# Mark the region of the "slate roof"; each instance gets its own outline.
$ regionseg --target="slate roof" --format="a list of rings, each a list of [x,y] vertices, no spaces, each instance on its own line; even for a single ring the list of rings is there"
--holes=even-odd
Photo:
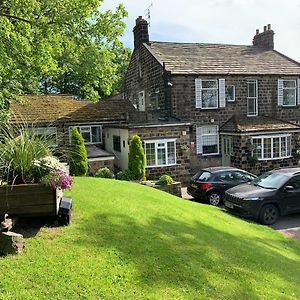
[[[255,133],[262,132],[284,131],[288,130],[295,131],[300,131],[300,126],[296,124],[276,119],[266,116],[254,116],[250,117],[233,115],[235,116],[232,117],[220,127],[220,132],[237,133],[248,133],[252,132]]]
[[[255,46],[237,45],[215,44],[189,43],[158,42],[154,41],[144,45],[161,64],[165,63],[166,70],[170,71],[174,74],[197,74],[234,75],[232,74],[251,75],[261,74],[270,75],[300,75],[300,63],[293,60],[274,50],[267,51]]]
[[[66,95],[28,95],[23,97],[22,103],[12,101],[10,106],[12,110],[12,114],[10,118],[10,123],[21,123],[26,122],[29,124],[44,124],[66,122],[93,122],[116,121],[126,120],[127,112],[133,109],[131,104],[125,100],[101,100],[97,103],[86,101],[75,100],[72,96]]]

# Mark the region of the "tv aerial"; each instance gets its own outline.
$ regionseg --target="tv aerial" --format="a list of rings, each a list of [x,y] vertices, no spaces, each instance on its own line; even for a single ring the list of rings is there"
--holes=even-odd
[[[148,23],[149,28],[150,27],[151,13],[151,7],[153,7],[153,3],[152,3],[146,8],[145,13],[146,11],[146,15],[145,17]]]

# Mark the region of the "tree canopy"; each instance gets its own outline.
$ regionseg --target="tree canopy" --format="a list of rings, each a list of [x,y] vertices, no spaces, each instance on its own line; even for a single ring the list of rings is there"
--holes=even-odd
[[[125,48],[119,40],[125,27],[123,20],[127,13],[123,5],[119,5],[115,10],[101,11],[102,0],[0,0],[0,109],[4,107],[5,100],[21,93],[71,93],[80,97],[95,100],[102,96],[109,95],[118,89],[122,73],[130,55],[130,50]]]

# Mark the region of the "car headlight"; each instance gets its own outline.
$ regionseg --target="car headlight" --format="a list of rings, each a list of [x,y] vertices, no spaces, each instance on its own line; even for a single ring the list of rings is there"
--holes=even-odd
[[[261,197],[254,196],[252,197],[247,197],[243,198],[243,200],[250,201],[256,201],[264,199]]]

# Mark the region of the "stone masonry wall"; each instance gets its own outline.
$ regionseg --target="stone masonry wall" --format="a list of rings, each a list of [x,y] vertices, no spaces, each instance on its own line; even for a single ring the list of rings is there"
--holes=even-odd
[[[146,111],[151,115],[151,114],[160,116],[165,114],[165,85],[164,76],[165,72],[162,65],[156,60],[144,46],[142,46],[137,49],[134,52],[131,59],[126,76],[124,88],[125,92],[125,97],[138,107],[138,93],[144,90],[145,94]]]
[[[288,108],[286,107],[279,107],[277,104],[277,80],[281,78],[297,80],[297,76],[282,77],[276,76],[199,76],[200,79],[216,79],[225,78],[225,85],[235,85],[235,102],[226,102],[226,108],[210,109],[204,109],[196,108],[195,91],[195,80],[198,76],[186,75],[172,75],[172,110],[174,115],[183,121],[188,121],[193,124],[191,130],[190,136],[191,150],[191,169],[193,174],[197,169],[205,167],[221,165],[221,139],[220,142],[220,155],[212,156],[203,156],[196,154],[196,127],[206,125],[218,125],[220,127],[235,114],[247,115],[247,80],[257,80],[258,84],[258,115],[265,115],[288,121],[300,121],[300,107],[298,106]]]
[[[185,149],[189,142],[189,126],[180,126],[173,126],[134,128],[129,129],[129,140],[132,140],[133,135],[138,134],[142,140],[170,138],[176,138],[176,158],[177,164],[174,166],[156,167],[146,168],[146,176],[154,177],[154,179],[158,179],[162,175],[166,174],[170,175],[174,179],[183,182],[187,182],[190,177],[190,151]]]
[[[255,161],[251,161],[252,152],[249,148],[249,144],[251,143],[251,137],[247,136],[233,136],[232,143],[232,148],[233,152],[232,153],[231,160],[232,166],[244,169],[254,174],[259,175],[263,174],[263,173],[276,168],[289,167],[295,166],[299,165],[299,158],[294,156],[290,158],[282,159],[276,159],[260,161],[261,160]],[[292,147],[292,156],[297,149],[297,144],[296,140],[299,140],[300,134],[299,133],[295,134],[292,134],[292,142],[291,140]]]

